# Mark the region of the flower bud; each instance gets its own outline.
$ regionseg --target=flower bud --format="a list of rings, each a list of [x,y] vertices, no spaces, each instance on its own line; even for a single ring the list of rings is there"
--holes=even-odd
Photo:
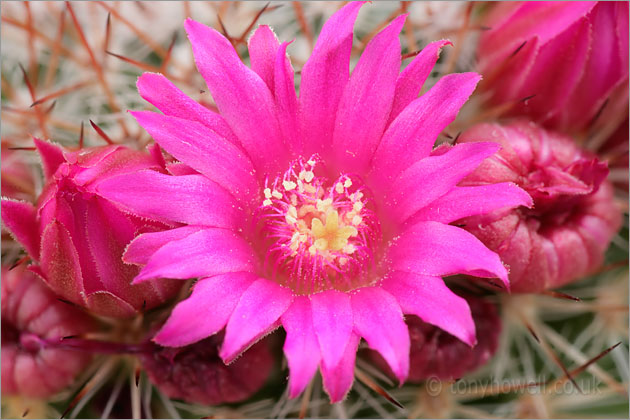
[[[488,247],[498,253],[510,269],[509,276],[512,290],[518,292],[538,292],[546,289],[559,287],[592,273],[601,265],[605,251],[621,223],[621,213],[614,201],[612,185],[606,179],[608,172],[607,164],[577,146],[571,138],[545,130],[531,122],[517,121],[509,125],[483,124],[472,127],[460,136],[459,143],[495,141],[502,146],[500,151],[486,160],[462,182],[462,186],[512,181],[529,193],[535,202],[532,209],[521,207],[513,210],[497,211],[488,215],[470,217],[461,221],[467,230],[474,234]]]
[[[10,270],[2,267],[1,295],[2,321],[1,382],[3,395],[15,395],[42,398],[55,394],[70,385],[91,360],[91,355],[85,352],[61,349],[57,346],[63,337],[82,334],[93,328],[93,322],[85,314],[69,305],[60,301],[34,274],[20,267]]]
[[[178,284],[171,280],[158,280],[137,285],[130,284],[139,271],[139,267],[123,263],[122,256],[125,249],[137,234],[159,230],[165,226],[160,223],[147,221],[137,215],[122,210],[97,193],[99,183],[114,176],[142,169],[161,169],[161,162],[151,155],[119,146],[110,146],[85,149],[74,152],[65,151],[53,144],[35,139],[35,144],[41,155],[47,182],[35,208],[26,203],[2,199],[2,217],[6,227],[25,248],[35,263],[31,268],[60,296],[99,315],[117,317],[128,317],[145,308],[149,309],[162,303],[177,290]]]
[[[188,402],[209,405],[238,402],[247,399],[258,391],[266,382],[273,366],[273,359],[265,340],[259,342],[246,351],[233,363],[226,365],[219,356],[219,347],[223,336],[213,336],[188,346],[176,348],[156,346],[153,352],[140,353],[142,365],[153,384],[170,398],[182,399]]]
[[[465,296],[470,307],[476,330],[477,340],[476,345],[472,347],[450,334],[439,328],[424,322],[415,316],[407,316],[405,321],[409,329],[411,343],[410,358],[409,382],[418,382],[431,378],[443,380],[451,380],[458,379],[486,364],[496,351],[501,328],[501,320],[494,305],[480,298]],[[370,349],[370,358],[391,377],[395,377],[379,355]]]
[[[483,32],[478,48],[479,70],[484,76],[482,87],[490,92],[492,101],[497,104],[512,103],[510,115],[525,115],[547,127],[570,133],[576,133],[588,127],[595,119],[615,121],[628,112],[628,2],[580,2],[498,2],[493,6],[481,24],[491,29]]]

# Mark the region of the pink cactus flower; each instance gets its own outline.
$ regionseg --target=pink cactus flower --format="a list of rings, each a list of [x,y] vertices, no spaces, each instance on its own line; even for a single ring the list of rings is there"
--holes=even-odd
[[[585,151],[579,149],[571,138],[545,130],[531,122],[517,121],[509,125],[481,124],[471,128],[460,136],[459,143],[466,144],[493,141],[501,145],[500,152],[484,161],[461,185],[477,185],[498,182],[514,182],[530,194],[535,202],[532,209],[521,208],[465,219],[466,229],[475,234],[486,246],[496,251],[510,268],[510,281],[514,292],[536,292],[561,286],[592,273],[600,266],[605,251],[621,224],[621,213],[614,201],[612,185],[606,179],[608,172],[607,165]]]
[[[440,277],[460,273],[501,279],[507,287],[507,271],[496,254],[488,250],[474,236],[448,222],[473,214],[531,203],[528,194],[510,183],[470,188],[457,188],[457,183],[499,147],[494,143],[459,145],[430,156],[437,135],[453,120],[481,77],[473,73],[446,75],[423,96],[416,98],[447,40],[429,44],[400,74],[401,56],[399,34],[406,16],[396,18],[370,41],[350,76],[349,68],[353,26],[362,2],[349,2],[325,23],[312,55],[301,70],[300,97],[296,96],[293,71],[285,51],[289,43],[279,43],[268,26],[260,26],[248,41],[252,69],[245,66],[229,41],[218,32],[190,19],[185,24],[197,65],[221,113],[215,113],[191,100],[160,74],[144,74],[138,82],[140,94],[165,114],[143,111],[131,113],[163,149],[191,168],[177,177],[146,170],[110,178],[99,185],[98,193],[147,218],[166,218],[187,224],[177,229],[140,235],[127,249],[124,260],[143,265],[135,283],[161,278],[199,278],[189,298],[178,304],[154,340],[163,346],[186,346],[226,329],[219,356],[228,364],[259,339],[281,325],[287,333],[284,348],[290,370],[289,396],[297,397],[320,367],[326,392],[334,402],[342,400],[352,385],[356,352],[361,338],[384,357],[401,383],[409,372],[409,333],[402,314],[412,314],[451,333],[469,345],[476,344],[474,324],[466,301],[451,292]],[[436,201],[449,208],[440,214],[430,208]],[[461,201],[477,204],[462,207]]]
[[[133,214],[122,211],[95,192],[99,182],[120,174],[142,169],[162,169],[160,163],[153,156],[119,146],[111,146],[81,150],[77,152],[65,151],[51,143],[35,139],[36,146],[41,156],[47,182],[36,207],[26,202],[2,198],[2,218],[5,226],[25,249],[35,263],[30,268],[41,277],[52,290],[67,300],[82,306],[99,315],[118,317],[127,317],[136,313],[144,307],[151,308],[163,302],[177,290],[178,286],[175,282],[162,280],[140,285],[131,285],[131,281],[138,273],[138,267],[123,263],[121,258],[126,246],[137,234],[148,231],[154,231],[163,226],[156,222],[148,222]]]
[[[94,327],[90,318],[80,311],[65,303],[60,302],[54,294],[32,273],[20,267],[10,270],[2,267],[1,296],[2,321],[1,382],[3,395],[18,394],[22,396],[42,398],[55,394],[70,385],[91,360],[91,354],[78,351],[61,349],[57,345],[63,337],[86,333]]]
[[[156,346],[152,351],[139,354],[142,366],[153,384],[169,397],[184,400],[188,402],[209,405],[239,402],[247,399],[257,392],[266,382],[271,372],[274,362],[267,342],[263,341],[256,344],[233,363],[226,367],[218,354],[221,340],[218,335],[203,340],[189,346],[177,348],[167,348]]]
[[[418,382],[431,378],[450,381],[459,379],[466,374],[474,371],[485,365],[496,352],[501,328],[501,320],[494,305],[479,298],[471,297],[466,297],[475,324],[478,341],[475,347],[471,348],[460,340],[446,332],[432,325],[426,323],[414,316],[407,317],[406,321],[411,337],[409,382]],[[391,371],[380,356],[371,351],[369,355],[376,364],[393,377]]]
[[[604,2],[556,1],[552,2],[498,2],[492,7],[483,23],[491,29],[482,34],[478,50],[479,70],[484,76],[484,84],[492,93],[494,103],[516,102],[511,109],[511,115],[524,115],[548,127],[571,133],[587,128],[595,118],[617,120],[619,116],[627,115],[629,55],[628,2]],[[609,100],[612,96],[620,97],[623,101]]]

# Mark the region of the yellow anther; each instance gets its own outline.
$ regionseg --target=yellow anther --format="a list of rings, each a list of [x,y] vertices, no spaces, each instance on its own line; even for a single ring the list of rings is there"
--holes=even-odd
[[[299,180],[303,180],[307,182],[308,183],[312,181],[314,177],[314,173],[311,171],[301,170],[298,176]]]
[[[265,188],[263,192],[264,192],[264,197],[268,199],[272,197],[272,194],[270,188]]]
[[[283,181],[283,186],[286,191],[290,191],[296,188],[297,186],[297,184],[295,182],[291,181]]]
[[[332,205],[332,199],[330,198],[324,199],[326,200],[317,199],[316,204],[317,210],[325,213],[328,208]]]
[[[290,224],[294,224],[298,222],[297,213],[297,209],[293,206],[289,206],[287,213],[285,216],[285,220]]]
[[[352,185],[352,181],[348,178],[347,178],[344,183],[344,187],[347,188],[351,187]]]
[[[335,191],[340,194],[343,193],[344,189],[343,183],[339,182],[335,185]]]
[[[310,213],[314,213],[317,211],[315,207],[316,206],[314,206],[310,204],[307,204],[300,206],[297,211],[299,217],[301,218]]]
[[[274,198],[279,199],[283,198],[282,197],[282,194],[276,190],[273,190],[271,194]]]
[[[304,186],[304,190],[308,193],[312,195],[313,194],[316,192],[316,188],[313,185],[309,184],[305,184]]]

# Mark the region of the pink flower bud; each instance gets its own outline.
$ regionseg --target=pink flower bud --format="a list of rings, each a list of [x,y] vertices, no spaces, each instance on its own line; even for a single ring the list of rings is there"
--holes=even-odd
[[[494,305],[479,298],[465,296],[470,307],[475,325],[477,338],[477,343],[472,347],[452,335],[433,325],[424,322],[415,316],[407,316],[406,321],[411,339],[409,381],[418,382],[431,378],[436,378],[442,380],[451,380],[458,379],[486,364],[496,351],[501,330],[501,320]],[[370,350],[370,358],[390,376],[394,377],[381,356]]]
[[[493,102],[499,104],[512,102],[511,115],[524,115],[550,128],[559,129],[564,132],[576,132],[588,127],[595,118],[618,121],[619,115],[627,115],[628,97],[628,2],[585,2],[569,1],[565,2],[497,2],[484,19],[483,25],[492,28],[482,34],[478,50],[479,68],[485,79],[483,85],[491,93]]]
[[[139,271],[138,266],[123,263],[122,256],[125,249],[137,234],[159,230],[165,226],[158,222],[146,221],[136,214],[126,212],[98,194],[97,189],[99,183],[114,176],[143,169],[162,169],[161,163],[156,157],[120,146],[111,146],[86,149],[74,152],[65,151],[53,144],[35,139],[36,146],[40,153],[47,182],[35,208],[27,203],[2,199],[2,217],[6,227],[23,246],[36,264],[31,267],[58,295],[99,315],[127,318],[143,308],[152,308],[162,303],[177,290],[178,282],[159,280],[137,285],[130,284]]]
[[[512,290],[518,292],[536,292],[551,288],[556,288],[592,273],[600,266],[609,243],[621,224],[620,210],[614,202],[612,185],[606,179],[608,172],[607,165],[585,151],[578,148],[571,138],[545,130],[530,122],[518,121],[509,125],[481,124],[473,127],[460,136],[459,143],[495,141],[503,147],[499,152],[484,161],[461,185],[475,185],[499,182],[513,182],[529,193],[535,202],[532,209],[521,207],[513,210],[497,211],[489,215],[472,217],[462,220],[468,230],[475,235],[488,247],[498,253],[510,269],[509,276]]]
[[[32,273],[20,267],[10,271],[3,267],[1,287],[2,339],[1,364],[1,382],[3,395],[17,394],[29,397],[47,397],[60,391],[72,383],[76,375],[84,369],[91,359],[91,354],[78,351],[59,349],[57,345],[63,337],[85,333],[93,327],[92,321],[83,313],[65,303],[60,302],[54,294]]]
[[[236,361],[226,366],[219,356],[219,347],[222,341],[222,334],[213,336],[188,346],[176,348],[156,346],[153,352],[140,353],[142,364],[152,383],[169,397],[206,405],[214,405],[242,401],[256,393],[266,382],[273,366],[273,359],[266,341],[259,342],[245,352]]]

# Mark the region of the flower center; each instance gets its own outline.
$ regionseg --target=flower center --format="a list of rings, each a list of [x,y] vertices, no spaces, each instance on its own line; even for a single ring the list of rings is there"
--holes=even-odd
[[[320,173],[319,158],[313,157],[307,161],[299,159],[286,172],[271,183],[267,182],[260,210],[262,240],[266,249],[265,268],[277,282],[290,288],[299,294],[308,294],[331,289],[346,291],[369,283],[368,272],[373,259],[372,246],[380,234],[380,228],[372,208],[372,203],[360,180],[343,174],[333,182]]]

